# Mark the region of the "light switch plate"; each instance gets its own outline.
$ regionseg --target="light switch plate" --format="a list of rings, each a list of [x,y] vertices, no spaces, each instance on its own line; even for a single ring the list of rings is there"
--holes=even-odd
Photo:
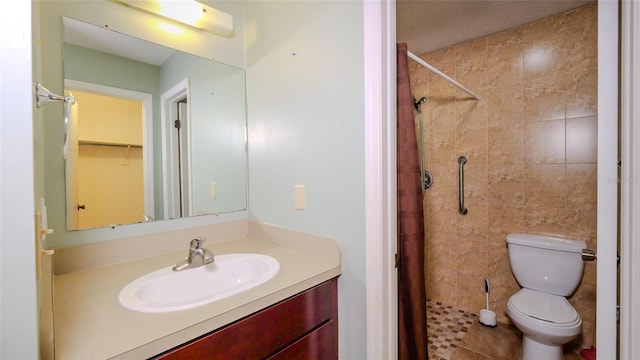
[[[304,210],[306,207],[306,198],[305,189],[304,185],[295,185],[294,187],[295,209],[298,210]]]
[[[216,182],[211,182],[210,185],[210,197],[213,199],[215,199],[217,195],[217,186]]]

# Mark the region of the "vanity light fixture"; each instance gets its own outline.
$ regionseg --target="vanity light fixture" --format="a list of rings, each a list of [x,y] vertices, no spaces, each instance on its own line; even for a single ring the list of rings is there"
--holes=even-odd
[[[203,4],[194,0],[117,0],[130,7],[145,11],[163,17],[219,35],[228,36],[233,32],[233,18],[231,15]]]

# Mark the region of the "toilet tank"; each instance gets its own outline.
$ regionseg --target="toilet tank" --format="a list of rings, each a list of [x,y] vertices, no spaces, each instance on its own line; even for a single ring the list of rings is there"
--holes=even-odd
[[[586,248],[586,243],[581,241],[548,236],[528,234],[514,234],[507,234],[507,243],[511,268],[514,275],[521,287],[557,295],[566,296],[572,295],[579,285],[583,275],[584,263],[581,256],[581,251]]]

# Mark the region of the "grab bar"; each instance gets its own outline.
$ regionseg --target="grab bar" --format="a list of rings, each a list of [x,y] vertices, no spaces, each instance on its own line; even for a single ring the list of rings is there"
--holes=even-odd
[[[468,209],[464,205],[464,166],[467,162],[467,158],[465,156],[461,156],[458,158],[459,170],[459,207],[458,211],[460,215],[465,215],[468,213]]]

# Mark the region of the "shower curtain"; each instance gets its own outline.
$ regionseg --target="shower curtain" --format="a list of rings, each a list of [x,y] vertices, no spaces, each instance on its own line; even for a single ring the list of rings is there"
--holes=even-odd
[[[418,151],[407,60],[407,45],[397,43],[397,189],[398,223],[398,250],[399,256],[398,275],[399,359],[404,360],[428,360],[427,345],[426,300],[424,266],[424,223]]]

